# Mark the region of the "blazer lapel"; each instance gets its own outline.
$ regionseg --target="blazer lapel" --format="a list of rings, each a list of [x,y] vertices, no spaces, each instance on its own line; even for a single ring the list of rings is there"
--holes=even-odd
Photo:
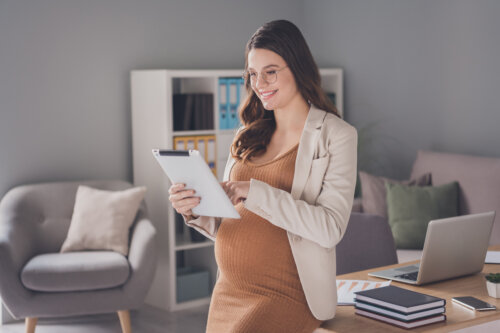
[[[299,199],[304,189],[310,170],[315,150],[319,137],[320,130],[327,112],[318,109],[313,105],[311,105],[299,144],[295,166],[294,177],[292,185],[291,194],[294,199]],[[229,158],[224,173],[224,181],[230,180],[229,179],[230,172],[235,163],[235,159]]]
[[[325,111],[318,109],[313,105],[311,105],[301,138],[299,144],[295,166],[294,177],[291,192],[292,198],[299,199],[304,189],[307,179],[309,175],[315,150],[319,138],[320,130],[326,115]]]

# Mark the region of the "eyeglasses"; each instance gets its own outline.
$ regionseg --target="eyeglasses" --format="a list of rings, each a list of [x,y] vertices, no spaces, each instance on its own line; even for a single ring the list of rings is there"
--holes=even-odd
[[[260,76],[267,84],[271,84],[276,82],[278,77],[278,72],[279,72],[288,67],[289,66],[285,66],[280,69],[274,70],[267,70],[259,73],[252,71],[245,71],[242,76],[246,81],[250,80],[251,84],[254,85],[258,82],[258,77]]]

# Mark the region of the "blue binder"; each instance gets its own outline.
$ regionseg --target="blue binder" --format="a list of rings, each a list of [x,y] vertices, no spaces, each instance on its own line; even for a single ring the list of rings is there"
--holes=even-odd
[[[228,106],[229,114],[228,119],[229,117],[228,128],[233,129],[237,125],[238,119],[237,111],[239,104],[239,85],[236,78],[228,79]]]
[[[238,111],[241,100],[241,94],[244,90],[244,78],[219,78],[219,129],[231,129],[238,128],[240,125]]]
[[[242,101],[242,92],[244,92],[244,78],[231,78],[230,81],[230,91],[229,100],[230,104],[229,109],[230,110],[229,115],[230,122],[228,127],[232,129],[240,127],[240,121],[238,112],[240,105]]]
[[[219,129],[228,129],[229,123],[229,119],[228,117],[229,113],[228,104],[228,100],[229,84],[228,79],[224,78],[219,78],[219,95],[218,99],[219,109]]]
[[[240,88],[239,92],[240,104],[243,103],[246,97],[247,93],[245,85],[245,79],[243,78],[239,78],[239,88]],[[243,126],[242,125],[238,116],[238,120],[237,127]],[[240,108],[240,107],[241,106],[237,107]]]

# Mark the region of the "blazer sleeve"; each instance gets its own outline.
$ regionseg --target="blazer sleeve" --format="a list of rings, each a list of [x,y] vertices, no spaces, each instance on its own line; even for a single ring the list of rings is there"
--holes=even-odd
[[[340,128],[328,143],[329,161],[322,183],[321,190],[314,204],[309,203],[303,200],[293,198],[290,193],[273,187],[263,182],[252,179],[249,192],[245,203],[245,207],[256,214],[266,219],[271,223],[292,233],[312,241],[326,248],[332,248],[340,241],[346,229],[352,206],[356,181],[357,159],[357,133],[353,126],[348,125]]]

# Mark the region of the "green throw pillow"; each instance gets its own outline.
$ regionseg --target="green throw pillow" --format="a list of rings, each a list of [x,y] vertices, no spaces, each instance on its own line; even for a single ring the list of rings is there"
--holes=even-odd
[[[397,248],[406,249],[422,249],[424,244],[428,223],[432,220],[442,218],[450,217],[458,215],[458,183],[454,182],[439,186],[410,186],[399,184],[392,184],[386,181],[388,216],[390,225]]]

